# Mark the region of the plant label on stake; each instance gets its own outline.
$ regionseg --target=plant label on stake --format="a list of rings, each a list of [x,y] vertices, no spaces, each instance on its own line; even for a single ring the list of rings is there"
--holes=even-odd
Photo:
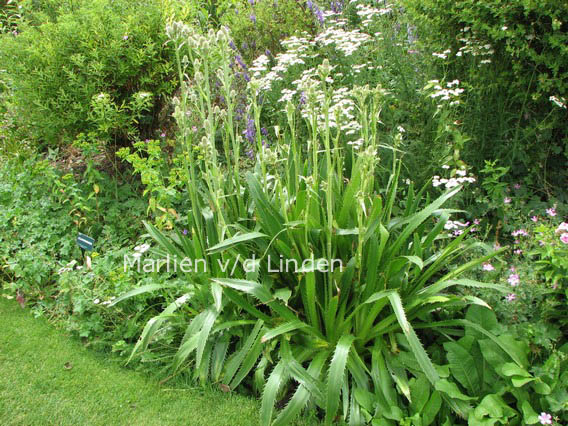
[[[95,240],[92,238],[84,234],[80,233],[79,233],[77,237],[77,243],[81,249],[81,250],[84,256],[84,251],[92,251],[93,249]],[[87,269],[91,270],[91,260],[89,256],[85,256],[85,261]]]

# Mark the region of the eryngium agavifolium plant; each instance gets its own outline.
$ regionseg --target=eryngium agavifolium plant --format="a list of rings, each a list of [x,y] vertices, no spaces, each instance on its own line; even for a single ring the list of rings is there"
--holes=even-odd
[[[187,162],[187,192],[192,208],[187,214],[188,232],[167,234],[147,224],[147,229],[158,244],[157,254],[206,260],[206,269],[184,273],[185,286],[162,314],[148,322],[132,355],[148,350],[151,342],[158,342],[165,329],[178,328],[177,349],[172,356],[172,371],[191,370],[196,379],[218,383],[225,392],[243,386],[262,395],[260,424],[288,424],[305,409],[318,410],[329,425],[339,416],[352,424],[393,424],[412,414],[431,420],[455,415],[466,418],[470,409],[469,401],[447,371],[435,364],[425,346],[441,350],[441,343],[463,333],[464,326],[476,329],[501,345],[500,341],[480,326],[460,318],[465,305],[486,303],[474,297],[457,295],[451,288],[466,286],[501,289],[495,285],[459,278],[463,273],[489,259],[494,253],[460,264],[463,255],[473,249],[466,232],[448,242],[443,228],[453,211],[443,207],[462,187],[453,187],[433,201],[411,186],[398,187],[401,162],[396,159],[396,146],[390,152],[395,159],[388,180],[378,178],[379,153],[378,132],[382,93],[379,88],[355,87],[342,94],[353,102],[359,142],[355,150],[340,126],[333,125],[333,88],[328,84],[331,68],[325,59],[307,84],[302,114],[290,100],[286,106],[288,129],[277,129],[277,137],[268,145],[261,125],[262,89],[254,77],[248,86],[248,117],[242,125],[235,117],[236,94],[228,30],[203,35],[179,23],[168,27],[169,37],[176,46],[182,90],[176,102],[175,116]],[[244,167],[241,133],[251,133],[254,141],[254,166]],[[159,287],[150,285],[127,293],[113,303]],[[428,396],[421,410],[412,400],[416,391]],[[520,362],[508,347],[502,346],[515,362]],[[301,265],[295,268],[282,268],[280,263]],[[216,103],[216,93],[221,93],[225,101]],[[329,268],[335,260],[341,267]]]

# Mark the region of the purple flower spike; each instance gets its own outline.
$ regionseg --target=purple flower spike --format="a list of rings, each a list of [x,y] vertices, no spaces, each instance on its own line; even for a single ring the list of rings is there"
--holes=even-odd
[[[255,123],[253,119],[249,119],[247,123],[247,127],[245,131],[243,131],[243,135],[245,135],[245,137],[250,143],[254,143],[256,135]]]
[[[322,11],[318,8],[317,8],[315,12],[316,17],[321,25],[323,26],[324,22],[324,19]]]
[[[245,70],[247,69],[247,67],[245,63],[243,61],[241,56],[240,55],[236,55],[235,59],[239,66]]]

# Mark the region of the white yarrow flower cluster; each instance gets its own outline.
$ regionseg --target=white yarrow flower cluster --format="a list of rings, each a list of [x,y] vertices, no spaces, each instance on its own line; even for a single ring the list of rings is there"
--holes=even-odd
[[[466,170],[464,168],[455,170],[455,176],[449,178],[442,178],[437,175],[433,176],[432,183],[434,187],[439,187],[441,186],[447,189],[453,188],[459,185],[469,183],[473,183],[476,181],[475,177],[468,175]]]
[[[464,92],[464,89],[459,87],[460,81],[456,80],[446,83],[446,87],[444,87],[440,84],[438,80],[431,80],[425,88],[427,90],[434,90],[428,96],[433,99],[438,99],[441,101],[450,101],[448,105],[455,105],[459,103],[459,99],[460,95]]]
[[[447,59],[448,55],[452,52],[450,51],[452,50],[448,49],[440,53],[434,52],[433,51],[432,56],[442,59]]]
[[[142,255],[144,253],[150,249],[150,245],[145,243],[145,244],[140,245],[135,247],[134,249],[135,253],[132,256],[135,258],[140,258]]]
[[[469,222],[464,222],[448,220],[445,224],[444,227],[444,229],[449,230],[451,230],[463,228],[468,226],[469,224]]]
[[[480,66],[482,65],[491,63],[491,57],[494,53],[494,50],[491,44],[481,44],[473,33],[469,27],[464,27],[461,31],[465,36],[458,40],[463,43],[456,54],[457,57],[461,57],[465,54],[469,54],[473,56],[478,56],[482,58],[480,62]]]
[[[392,12],[392,8],[388,6],[384,8],[379,9],[363,4],[358,4],[356,7],[357,11],[357,15],[363,19],[361,23],[363,27],[367,27],[374,22],[374,18],[379,17]]]
[[[341,52],[346,56],[350,56],[354,53],[366,42],[371,41],[371,36],[356,29],[352,30],[346,30],[333,26],[328,28],[316,36],[314,40],[321,45],[326,46],[333,45],[337,51]]]

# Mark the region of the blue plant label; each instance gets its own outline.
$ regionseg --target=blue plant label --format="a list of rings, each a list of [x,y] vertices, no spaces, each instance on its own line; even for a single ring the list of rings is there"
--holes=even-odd
[[[93,249],[94,244],[95,240],[92,238],[84,234],[80,233],[79,233],[77,237],[77,243],[79,247],[85,250],[92,251]]]

